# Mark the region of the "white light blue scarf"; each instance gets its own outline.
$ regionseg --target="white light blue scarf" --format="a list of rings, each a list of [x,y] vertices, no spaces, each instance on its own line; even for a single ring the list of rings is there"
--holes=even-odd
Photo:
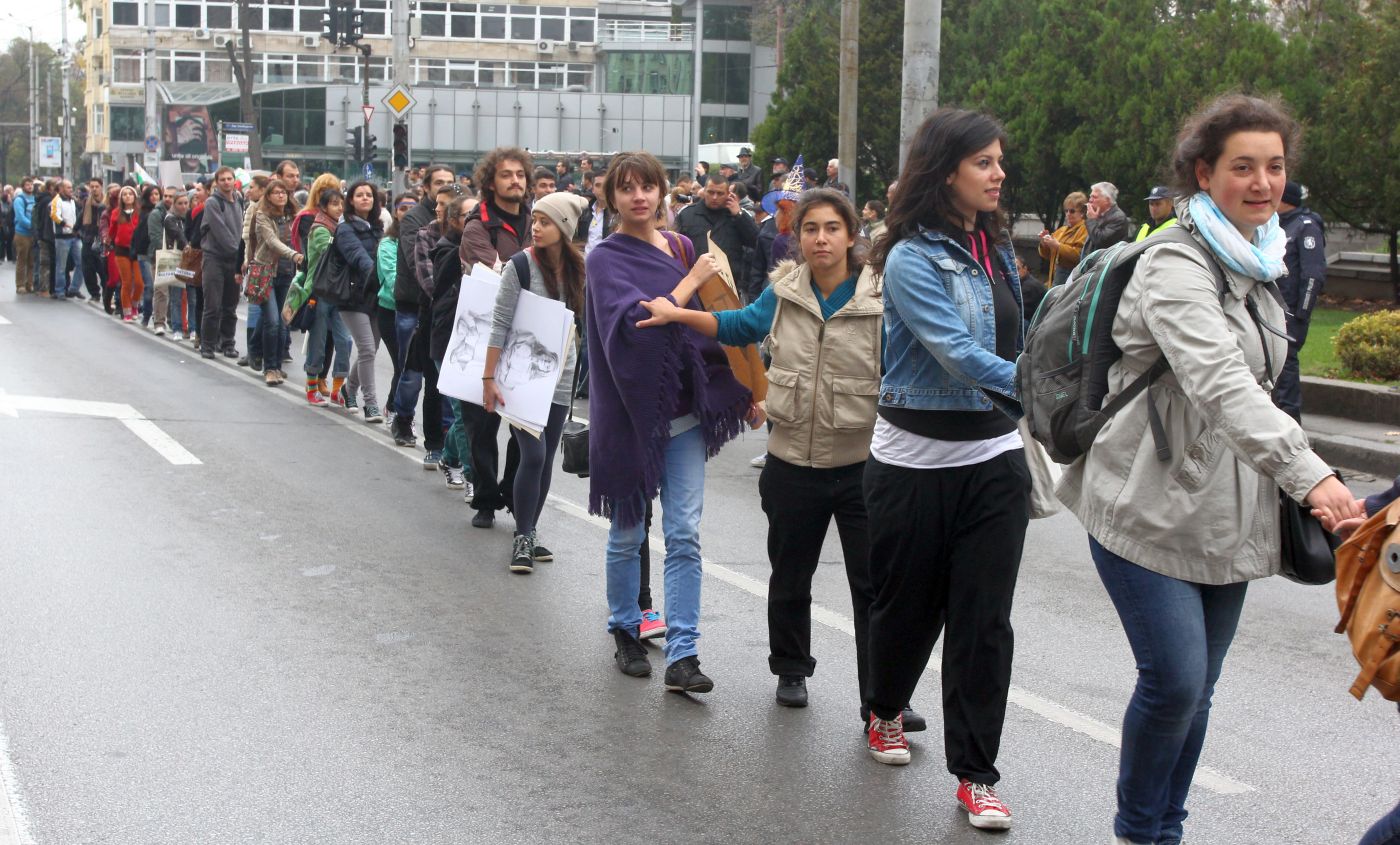
[[[1198,192],[1190,198],[1188,207],[1192,221],[1219,260],[1233,271],[1262,282],[1270,281],[1283,275],[1286,237],[1279,224],[1277,214],[1272,215],[1267,223],[1256,228],[1252,241],[1247,241],[1225,216],[1207,192]]]

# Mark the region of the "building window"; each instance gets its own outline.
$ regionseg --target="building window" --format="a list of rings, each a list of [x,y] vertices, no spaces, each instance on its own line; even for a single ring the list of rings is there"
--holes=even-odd
[[[103,35],[104,22],[104,11],[103,7],[99,6],[94,9],[92,20],[91,33],[91,38],[95,40]]]
[[[298,84],[325,82],[329,81],[325,67],[325,57],[315,54],[304,54],[296,56],[296,68],[297,80]]]
[[[701,98],[703,103],[744,105],[749,102],[750,90],[750,56],[742,54],[725,54],[705,53],[703,57]]]
[[[569,89],[587,91],[593,91],[594,66],[590,64],[570,64],[567,69],[567,85]]]
[[[703,15],[703,36],[707,40],[751,41],[750,24],[751,11],[746,7],[730,6],[706,6]]]
[[[693,56],[689,53],[667,52],[608,52],[605,57],[605,73],[604,92],[609,93],[675,94],[688,95],[693,92]]]
[[[748,140],[748,119],[739,117],[701,116],[701,143],[744,142]]]
[[[289,84],[295,82],[294,73],[295,57],[290,55],[269,55],[265,57],[266,67],[266,83],[271,84],[282,83]]]
[[[175,6],[175,21],[177,27],[186,28],[202,28],[202,8],[196,4],[186,4],[182,3]]]
[[[267,14],[266,29],[270,31],[284,31],[289,32],[295,30],[294,10],[292,6],[292,0],[266,0]]]
[[[532,63],[513,63],[509,65],[510,80],[509,86],[528,89],[534,89],[536,82],[536,65]]]
[[[205,74],[204,81],[212,83],[228,83],[234,81],[232,66],[225,56],[215,53],[207,53],[205,57]],[[254,73],[256,76],[256,66],[254,66]]]
[[[447,4],[442,2],[423,2],[418,4],[418,16],[420,23],[422,37],[445,37],[447,32],[446,21]]]
[[[166,2],[160,2],[155,5],[155,27],[169,27],[171,24],[171,10],[170,3]]]
[[[479,26],[482,40],[504,40],[506,36],[506,19],[505,15],[507,7],[495,5],[480,6],[481,14]]]
[[[596,15],[596,10],[586,10],[572,9],[571,13],[569,41],[587,44],[595,43]],[[590,17],[585,18],[579,17],[586,14]]]
[[[447,62],[443,59],[432,59],[420,58],[414,60],[415,83],[420,84],[430,83],[445,84],[447,76]]]
[[[105,112],[102,104],[95,104],[92,109],[92,114],[90,120],[90,134],[97,137],[105,136]]]
[[[140,8],[137,2],[112,2],[112,26],[138,26],[140,22]]]
[[[360,0],[359,7],[363,12],[363,31],[365,35],[388,35],[387,24],[386,5],[385,0]],[[320,32],[319,24],[314,31]]]
[[[483,87],[500,87],[505,85],[505,62],[481,61],[478,64],[478,86]]]
[[[143,58],[137,51],[113,51],[113,85],[135,85],[144,83]]]
[[[229,30],[233,29],[233,6],[209,3],[205,10],[207,27],[211,29]]]
[[[111,130],[110,139],[114,141],[142,141],[144,137],[145,117],[143,108],[138,106],[126,106],[110,105]]]
[[[173,80],[177,82],[203,82],[202,65],[203,54],[199,53],[176,52],[172,58]]]

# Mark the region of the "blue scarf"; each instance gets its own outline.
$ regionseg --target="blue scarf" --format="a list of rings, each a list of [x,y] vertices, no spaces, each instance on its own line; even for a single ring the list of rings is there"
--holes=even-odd
[[[1255,280],[1266,282],[1277,278],[1285,272],[1283,259],[1286,246],[1286,237],[1279,224],[1277,214],[1272,215],[1266,224],[1257,227],[1251,240],[1247,242],[1239,231],[1224,215],[1208,193],[1198,192],[1191,197],[1188,204],[1191,219],[1200,233],[1222,264],[1234,271]]]

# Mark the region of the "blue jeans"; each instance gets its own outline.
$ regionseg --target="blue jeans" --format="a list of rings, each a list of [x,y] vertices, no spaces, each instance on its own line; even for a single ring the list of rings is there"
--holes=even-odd
[[[1376,822],[1363,837],[1359,845],[1400,845],[1400,805],[1397,805],[1390,813]]]
[[[313,325],[309,334],[310,339],[304,369],[309,378],[317,377],[320,373],[324,362],[326,347],[324,339],[329,329],[334,348],[333,377],[342,378],[348,374],[350,357],[351,337],[340,316],[338,307],[319,300],[315,309]]]
[[[396,414],[406,420],[413,420],[423,380],[423,372],[411,369],[408,365],[408,352],[411,341],[418,325],[418,311],[409,311],[397,310],[395,316],[396,340],[403,369],[399,383],[395,388]]]
[[[144,286],[142,296],[142,302],[140,306],[140,314],[143,325],[148,323],[153,313],[154,277],[154,270],[152,260],[145,256],[138,256],[138,262],[139,270],[142,275]]]
[[[247,322],[247,352],[250,362],[261,361],[264,369],[279,370],[281,363],[281,334],[279,327],[283,326],[275,289],[269,291],[269,295],[266,301],[260,304],[249,302]]]
[[[52,297],[59,298],[77,296],[83,287],[82,241],[76,237],[62,238],[56,237],[54,241],[53,280]],[[71,256],[74,266],[71,278],[65,286],[65,273],[67,262]]]
[[[1127,634],[1138,667],[1138,681],[1124,718],[1114,834],[1136,843],[1171,845],[1181,842],[1186,811],[1184,805],[1205,737],[1213,691],[1236,630],[1246,593],[1247,582],[1217,586],[1196,584],[1149,571],[1103,548],[1093,537],[1089,538],[1091,555]]]
[[[696,427],[670,439],[665,449],[660,491],[666,552],[664,577],[667,665],[697,653],[702,576],[699,535],[704,489],[705,445],[700,428]],[[631,526],[620,526],[615,517],[609,530],[606,551],[606,582],[610,614],[608,631],[627,630],[636,636],[642,620],[638,597],[640,586],[640,548],[648,540],[644,521]]]

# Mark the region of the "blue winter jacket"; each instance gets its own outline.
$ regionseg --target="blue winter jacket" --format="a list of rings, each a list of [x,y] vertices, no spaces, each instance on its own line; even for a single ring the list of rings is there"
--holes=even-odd
[[[35,200],[34,195],[21,192],[15,195],[14,203],[15,231],[17,235],[33,237],[32,216]]]
[[[917,410],[982,411],[998,408],[1017,419],[1021,414],[1015,382],[1015,364],[996,355],[996,329],[992,292],[977,261],[947,234],[921,227],[918,235],[901,241],[891,251],[885,263],[883,282],[887,343],[884,355],[885,373],[878,402],[882,406]],[[1018,306],[1022,308],[1020,286],[1011,246],[999,243],[995,248]],[[1018,354],[1024,347],[1025,319],[1019,321],[1015,348]]]

